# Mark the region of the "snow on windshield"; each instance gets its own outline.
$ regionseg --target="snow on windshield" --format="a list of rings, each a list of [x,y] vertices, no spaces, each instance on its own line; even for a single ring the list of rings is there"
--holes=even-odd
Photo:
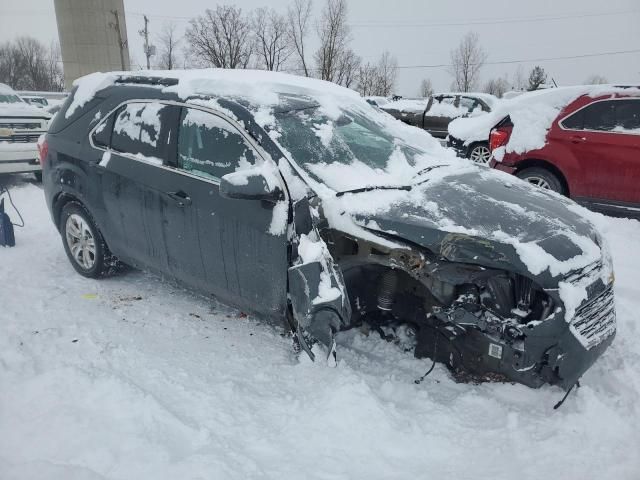
[[[336,120],[332,120],[319,106],[313,106],[276,114],[276,141],[291,155],[291,159],[315,179],[335,191],[342,191],[360,187],[407,183],[419,169],[438,163],[460,162],[437,144],[430,136],[420,130],[405,126],[395,121],[385,122],[386,116],[369,107],[365,109],[354,105],[344,109]]]

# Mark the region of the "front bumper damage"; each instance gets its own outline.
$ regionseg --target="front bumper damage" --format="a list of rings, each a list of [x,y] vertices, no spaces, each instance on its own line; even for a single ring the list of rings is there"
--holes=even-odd
[[[420,329],[415,355],[420,358],[436,356],[435,360],[446,364],[461,378],[471,378],[508,380],[536,388],[546,383],[557,385],[566,390],[572,387],[604,352],[615,338],[615,314],[609,288],[602,293],[611,299],[610,306],[603,307],[601,296],[583,303],[584,317],[575,317],[571,323],[565,322],[563,310],[558,311],[539,324],[518,329],[502,329],[501,333],[489,332],[481,317],[461,307],[447,309],[435,314],[429,324],[430,328]],[[588,337],[589,347],[585,346],[584,340]]]

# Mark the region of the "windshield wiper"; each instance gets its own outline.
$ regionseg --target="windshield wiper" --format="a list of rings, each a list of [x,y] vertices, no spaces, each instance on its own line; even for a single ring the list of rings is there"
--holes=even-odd
[[[350,193],[359,193],[377,190],[401,190],[410,191],[413,187],[410,185],[404,185],[396,186],[382,185],[380,186],[371,186],[363,187],[351,190],[343,191],[336,193],[336,198]]]
[[[436,165],[427,167],[422,169],[413,176],[412,179],[413,179],[431,171],[432,170],[437,168],[449,166],[449,164],[439,164],[441,165]]]

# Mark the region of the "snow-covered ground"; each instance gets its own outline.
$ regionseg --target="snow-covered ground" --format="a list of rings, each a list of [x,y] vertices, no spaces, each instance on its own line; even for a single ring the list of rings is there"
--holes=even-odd
[[[340,337],[338,368],[294,357],[288,340],[280,331],[244,314],[145,273],[133,271],[99,282],[78,276],[66,259],[59,236],[50,221],[40,187],[20,182],[11,192],[28,225],[16,231],[17,247],[0,250],[0,479],[155,479],[385,479],[389,478],[508,479],[640,479],[640,253],[640,222],[593,216],[612,245],[617,279],[618,335],[612,346],[582,379],[582,387],[556,412],[552,407],[564,394],[558,387],[536,389],[510,384],[457,385],[441,365],[419,386],[413,383],[430,365],[429,360],[418,360],[374,336],[351,331]]]

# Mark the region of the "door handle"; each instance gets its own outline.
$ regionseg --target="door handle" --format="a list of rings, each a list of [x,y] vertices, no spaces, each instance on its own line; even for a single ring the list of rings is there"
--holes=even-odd
[[[191,198],[183,191],[178,191],[176,192],[167,192],[167,196],[174,200],[179,207],[190,206],[192,202]]]
[[[575,135],[574,135],[570,137],[571,142],[577,144],[586,142],[586,137]]]

